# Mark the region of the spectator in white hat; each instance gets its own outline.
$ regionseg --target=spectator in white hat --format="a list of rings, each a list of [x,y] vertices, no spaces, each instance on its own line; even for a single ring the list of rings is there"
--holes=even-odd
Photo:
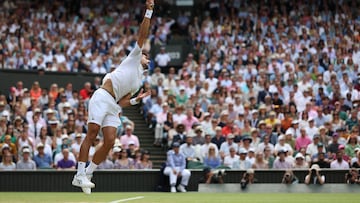
[[[284,148],[287,150],[287,154],[288,156],[292,156],[293,154],[293,149],[290,144],[286,143],[285,140],[285,135],[280,135],[278,138],[278,142],[275,146],[275,153],[276,155],[278,151]]]
[[[308,164],[305,160],[305,158],[301,153],[297,153],[295,157],[295,162],[293,164],[293,168],[296,169],[307,169],[309,168]]]
[[[132,134],[133,130],[132,126],[128,125],[127,124],[125,131],[125,135],[121,136],[120,141],[122,145],[122,149],[128,149],[128,143],[131,141],[133,141],[136,149],[139,149],[140,147],[140,145],[138,137],[136,135]]]
[[[246,170],[251,168],[252,166],[251,162],[245,158],[247,158],[248,151],[242,148],[239,151],[239,159],[235,160],[233,163],[232,169]]]
[[[22,150],[22,159],[19,160],[16,164],[16,169],[25,170],[36,170],[36,164],[31,158],[31,151],[28,147],[24,147]]]

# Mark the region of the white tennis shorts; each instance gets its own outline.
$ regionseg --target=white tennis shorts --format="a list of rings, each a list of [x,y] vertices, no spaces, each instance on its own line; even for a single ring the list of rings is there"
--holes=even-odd
[[[88,117],[88,123],[94,123],[99,125],[103,127],[109,126],[117,128],[121,123],[119,116],[120,110],[121,112],[121,107],[117,104],[114,98],[105,90],[101,88],[98,88],[94,93],[91,98],[89,102]]]

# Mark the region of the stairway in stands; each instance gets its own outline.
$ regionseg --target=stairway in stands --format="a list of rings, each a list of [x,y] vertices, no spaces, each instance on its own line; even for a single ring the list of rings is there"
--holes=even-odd
[[[140,112],[139,106],[132,106],[123,109],[124,113],[123,114],[129,118],[129,119],[135,123],[135,129],[133,133],[133,134],[138,136],[141,148],[150,151],[150,158],[153,163],[153,167],[154,169],[158,169],[160,168],[162,163],[166,160],[166,151],[160,147],[155,147],[153,146],[154,138],[154,134],[153,129],[149,129]]]

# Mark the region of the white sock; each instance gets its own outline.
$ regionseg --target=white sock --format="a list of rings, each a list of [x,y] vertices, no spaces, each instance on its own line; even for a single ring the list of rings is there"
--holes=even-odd
[[[86,174],[92,174],[95,169],[96,169],[98,165],[92,162],[91,162],[86,169]]]
[[[77,176],[78,175],[85,175],[85,169],[86,163],[84,162],[78,162]]]

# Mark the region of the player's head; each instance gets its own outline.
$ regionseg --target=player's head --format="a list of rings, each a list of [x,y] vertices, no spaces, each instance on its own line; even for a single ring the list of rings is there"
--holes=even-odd
[[[148,53],[144,52],[142,52],[141,64],[144,70],[147,70],[148,68],[148,64],[149,66],[150,61]]]

